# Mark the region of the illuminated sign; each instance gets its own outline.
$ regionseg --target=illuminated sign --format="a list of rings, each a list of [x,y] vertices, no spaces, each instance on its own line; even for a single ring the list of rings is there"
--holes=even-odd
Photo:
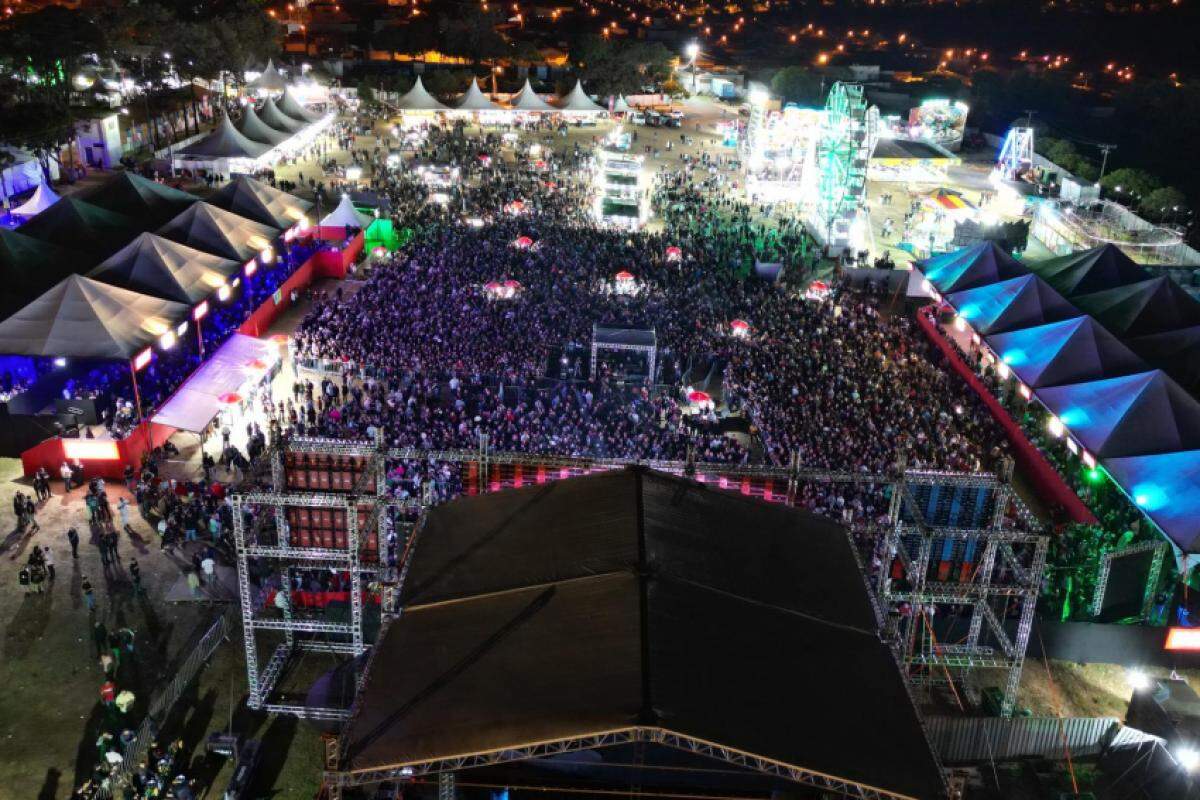
[[[1200,629],[1171,627],[1169,630],[1164,649],[1170,651],[1187,651],[1200,652]]]
[[[110,440],[63,439],[64,454],[68,459],[113,461],[121,459],[117,442]]]

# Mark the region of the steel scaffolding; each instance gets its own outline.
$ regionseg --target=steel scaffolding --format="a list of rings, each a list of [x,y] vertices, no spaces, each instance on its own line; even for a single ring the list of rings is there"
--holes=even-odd
[[[396,575],[384,530],[394,530],[393,517],[398,513],[418,518],[423,506],[419,501],[396,501],[386,496],[385,457],[379,442],[351,442],[296,438],[275,443],[263,457],[269,461],[270,487],[247,486],[232,493],[237,570],[244,636],[249,707],[316,720],[345,720],[350,709],[301,705],[280,699],[277,684],[293,659],[304,653],[324,653],[359,658],[369,647],[364,634],[364,579],[373,582],[385,608],[391,607],[391,583]],[[291,596],[292,576],[318,570],[347,574],[350,620],[338,623],[298,613]],[[278,577],[283,600],[268,609],[258,588],[268,574]],[[317,529],[296,523],[303,517],[325,527]],[[296,485],[321,485],[322,491],[300,491]],[[260,644],[271,654],[261,667]]]
[[[965,672],[976,669],[999,669],[1007,671],[1000,704],[1003,717],[1013,712],[1048,549],[1048,538],[1038,533],[1006,529],[1006,516],[1016,499],[1011,490],[1012,463],[1007,461],[983,488],[988,494],[973,499],[991,509],[985,524],[968,527],[946,527],[928,518],[929,503],[922,504],[914,494],[913,487],[930,485],[926,475],[901,468],[894,485],[888,537],[884,545],[885,562],[879,585],[881,604],[889,615],[886,631],[913,686],[951,685]],[[933,620],[970,608],[969,624],[964,639],[952,643],[939,641]],[[1011,636],[1004,621],[1014,613],[1017,619],[1015,634]],[[948,573],[946,563],[959,564],[958,580]],[[934,554],[937,549],[952,556],[934,565]],[[972,558],[954,559],[970,547]],[[961,505],[962,497],[949,499]]]

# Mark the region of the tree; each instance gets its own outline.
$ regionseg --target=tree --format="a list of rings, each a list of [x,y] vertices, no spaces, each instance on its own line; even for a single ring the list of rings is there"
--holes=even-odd
[[[376,100],[375,91],[368,81],[364,80],[358,83],[357,88],[357,96],[360,102],[365,105],[373,105]]]
[[[1106,174],[1101,182],[1103,188],[1121,197],[1130,197],[1137,198],[1146,196],[1161,186],[1160,181],[1153,175],[1143,170],[1134,168],[1120,168]]]
[[[1187,198],[1181,191],[1173,187],[1168,186],[1154,189],[1141,198],[1138,204],[1139,211],[1144,215],[1154,219],[1167,219],[1182,212],[1187,210]]]
[[[786,103],[790,102],[805,106],[819,106],[822,100],[821,95],[821,78],[807,68],[800,66],[790,66],[777,71],[770,81],[771,93]]]

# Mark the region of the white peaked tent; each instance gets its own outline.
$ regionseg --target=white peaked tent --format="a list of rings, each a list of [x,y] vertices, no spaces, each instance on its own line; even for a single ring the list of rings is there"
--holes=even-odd
[[[268,98],[258,113],[259,118],[271,128],[290,133],[296,133],[307,127],[308,123],[290,117],[281,111],[272,98]]]
[[[513,96],[509,101],[510,109],[520,111],[547,111],[551,112],[559,110],[543,100],[532,88],[527,77],[524,85],[518,94]]]
[[[456,109],[464,111],[500,111],[500,107],[489,99],[480,89],[477,79],[472,78],[471,84],[456,104]]]
[[[286,87],[284,92],[277,105],[280,111],[291,118],[312,123],[321,119],[321,115],[315,112],[309,111],[296,97],[291,87]]]
[[[271,145],[254,141],[237,130],[229,119],[228,115],[224,115],[221,122],[213,133],[201,140],[180,150],[177,156],[197,161],[213,161],[233,158],[254,159],[271,149]]]
[[[266,68],[262,73],[249,84],[249,88],[256,91],[274,93],[283,92],[287,87],[286,81],[282,74],[276,69],[271,60],[268,60]]]
[[[41,183],[30,198],[26,202],[11,210],[12,215],[31,217],[50,207],[61,198],[45,183]]]
[[[606,109],[592,101],[583,89],[581,80],[577,80],[575,87],[564,97],[559,99],[558,107],[562,112],[577,114],[587,114],[606,113]]]
[[[613,109],[614,113],[629,113],[633,110],[626,100],[623,95],[619,95],[614,105]]]
[[[373,221],[359,212],[354,207],[348,194],[343,194],[341,200],[336,208],[322,219],[319,224],[322,227],[355,227],[365,229]]]
[[[264,123],[254,110],[252,105],[246,107],[244,115],[237,128],[246,137],[255,141],[273,146],[278,145],[290,139],[293,133],[275,129]]]
[[[441,111],[448,110],[448,107],[436,100],[424,87],[420,76],[418,75],[413,86],[409,91],[399,98],[395,105],[401,111]]]

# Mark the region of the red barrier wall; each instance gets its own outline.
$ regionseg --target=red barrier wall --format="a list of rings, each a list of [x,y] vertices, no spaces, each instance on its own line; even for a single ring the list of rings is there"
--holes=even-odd
[[[1003,429],[1013,449],[1015,460],[1030,478],[1040,498],[1049,506],[1062,508],[1073,521],[1096,525],[1097,519],[1040,451],[1029,441],[1024,432],[987,388],[969,365],[964,362],[955,348],[940,333],[924,308],[917,311],[918,324],[928,337],[943,353],[951,366],[968,384],[980,398]]]
[[[140,425],[125,439],[116,441],[117,456],[111,459],[98,459],[80,458],[86,478],[99,477],[119,480],[123,478],[125,465],[131,465],[136,469],[140,468],[143,454],[155,447],[160,446],[177,431],[173,428],[146,421]],[[59,479],[61,464],[68,459],[66,449],[71,442],[101,442],[105,440],[84,440],[53,437],[21,453],[23,472],[26,477],[32,476],[39,468],[45,468],[50,474],[52,479]]]
[[[238,329],[239,333],[256,337],[263,335],[277,317],[291,306],[290,292],[294,289],[298,292],[312,282],[320,253],[315,253],[280,286],[275,295],[266,299],[247,319]],[[275,297],[279,297],[279,303],[275,302]]]

